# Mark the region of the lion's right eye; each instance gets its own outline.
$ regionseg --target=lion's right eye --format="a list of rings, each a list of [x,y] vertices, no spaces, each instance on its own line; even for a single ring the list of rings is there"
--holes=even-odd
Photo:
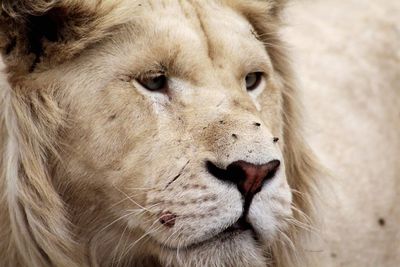
[[[247,91],[252,91],[256,89],[260,83],[262,78],[262,73],[260,72],[252,72],[254,73],[249,73],[245,78],[246,87]]]
[[[141,79],[136,80],[145,88],[150,91],[162,91],[167,89],[168,85],[168,80],[166,76],[164,75],[157,75],[159,76],[148,77]]]

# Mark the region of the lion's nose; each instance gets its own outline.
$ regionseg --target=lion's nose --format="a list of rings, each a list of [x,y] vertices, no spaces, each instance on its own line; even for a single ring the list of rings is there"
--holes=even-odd
[[[265,182],[272,179],[279,168],[280,164],[280,160],[273,160],[265,164],[258,165],[243,161],[236,161],[230,164],[225,170],[218,167],[210,161],[207,162],[207,167],[208,171],[216,177],[221,180],[228,181],[235,183],[241,193],[246,199],[251,198],[260,191],[264,183]]]

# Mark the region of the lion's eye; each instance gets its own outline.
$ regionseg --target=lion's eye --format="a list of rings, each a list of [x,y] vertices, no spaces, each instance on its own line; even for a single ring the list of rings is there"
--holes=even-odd
[[[246,85],[246,89],[249,91],[251,91],[257,88],[261,81],[262,77],[262,73],[260,72],[252,72],[254,73],[249,73],[245,78]]]
[[[141,85],[150,91],[158,91],[165,90],[167,87],[167,77],[164,75],[158,75],[160,76],[149,77],[137,80]]]

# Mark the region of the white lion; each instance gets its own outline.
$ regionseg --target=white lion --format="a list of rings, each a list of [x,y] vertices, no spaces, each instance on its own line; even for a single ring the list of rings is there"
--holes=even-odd
[[[311,249],[306,241],[309,233],[315,232],[314,219],[319,180],[326,178],[307,143],[303,133],[302,111],[299,94],[280,34],[284,1],[274,0],[257,1],[225,0],[190,1],[166,0],[94,0],[88,1],[66,0],[55,1],[3,0],[0,21],[0,46],[5,67],[1,90],[0,157],[0,266],[265,266],[284,267],[313,265]],[[313,144],[317,149],[322,149],[315,140]],[[329,217],[329,210],[324,210],[322,214]]]

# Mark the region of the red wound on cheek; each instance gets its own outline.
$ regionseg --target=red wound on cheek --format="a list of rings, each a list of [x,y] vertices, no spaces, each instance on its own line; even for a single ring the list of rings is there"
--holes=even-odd
[[[177,215],[168,211],[161,213],[159,220],[160,223],[167,227],[173,227],[175,224],[175,220],[177,216]]]

